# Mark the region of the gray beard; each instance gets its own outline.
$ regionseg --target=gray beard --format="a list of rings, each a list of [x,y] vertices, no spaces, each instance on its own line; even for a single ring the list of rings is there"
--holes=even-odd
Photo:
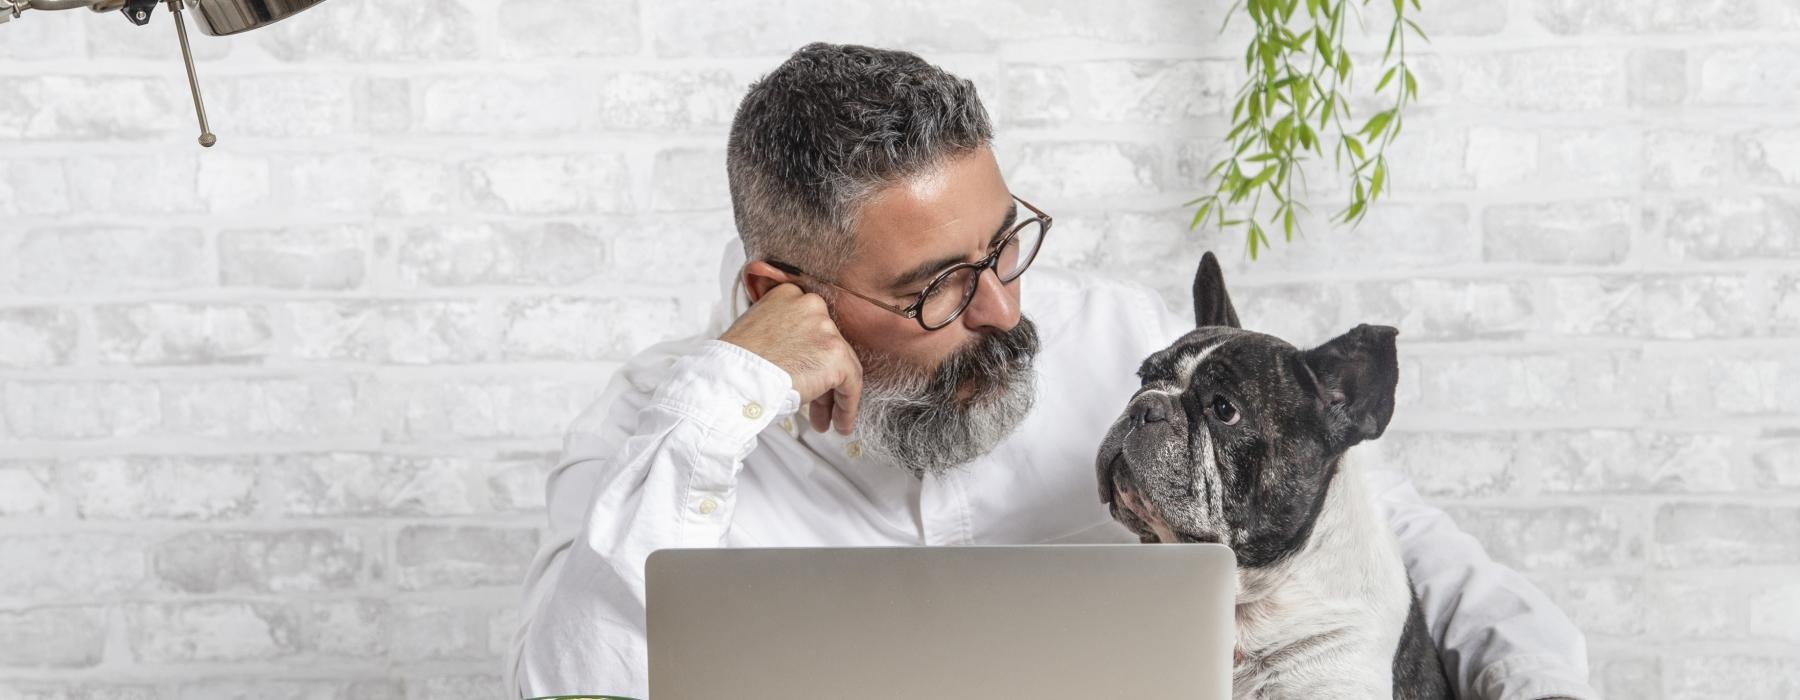
[[[1034,323],[1023,317],[1013,329],[988,335],[943,361],[935,371],[923,371],[885,354],[858,348],[864,367],[864,386],[855,430],[866,452],[913,472],[917,476],[942,474],[986,454],[1013,431],[1033,407],[1035,396],[1035,375],[1031,365],[1039,345]],[[958,387],[971,378],[975,383],[972,395],[958,401]]]

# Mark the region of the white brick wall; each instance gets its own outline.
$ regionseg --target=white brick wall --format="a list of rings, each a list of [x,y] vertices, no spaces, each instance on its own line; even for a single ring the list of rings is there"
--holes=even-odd
[[[32,15],[0,28],[0,697],[494,697],[522,573],[541,526],[541,481],[564,427],[623,358],[661,336],[695,330],[714,292],[715,250],[732,235],[722,168],[725,127],[744,86],[806,40],[823,39],[909,47],[977,81],[1000,128],[999,153],[1011,185],[1060,217],[1048,258],[1059,264],[1147,280],[1180,302],[1199,251],[1222,251],[1247,324],[1311,344],[1363,320],[1402,327],[1403,399],[1386,451],[1495,553],[1538,579],[1590,633],[1596,681],[1615,698],[1794,697],[1800,692],[1800,286],[1800,3],[1793,0],[1429,0],[1421,19],[1436,39],[1419,58],[1422,103],[1396,152],[1393,195],[1354,233],[1311,226],[1307,238],[1251,264],[1235,238],[1187,232],[1179,203],[1195,193],[1224,128],[1241,42],[1215,35],[1225,0],[786,2],[559,0],[401,2],[332,0],[284,25],[233,39],[196,39],[219,148],[196,149],[171,27],[72,13]]]

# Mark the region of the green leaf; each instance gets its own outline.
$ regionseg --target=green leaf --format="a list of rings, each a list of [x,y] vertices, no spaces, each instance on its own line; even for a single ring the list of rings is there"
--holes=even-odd
[[[1420,39],[1429,42],[1429,38],[1419,25],[1411,19],[1406,19],[1405,22],[1415,33]]]
[[[1246,159],[1247,162],[1259,163],[1264,162],[1278,158],[1278,154],[1265,152],[1266,153],[1261,153]]]
[[[1376,137],[1383,131],[1394,116],[1394,110],[1390,109],[1379,113],[1372,117],[1358,133],[1364,134],[1372,138]]]
[[[1295,228],[1295,218],[1292,206],[1285,208],[1283,216],[1284,236],[1286,241],[1291,242]]]
[[[1376,86],[1374,91],[1378,93],[1382,91],[1385,87],[1396,75],[1400,67],[1397,65],[1388,69],[1384,74]]]
[[[1203,222],[1214,206],[1216,199],[1207,202],[1199,208],[1190,224],[1190,229],[1196,228]]]
[[[1253,178],[1249,182],[1247,190],[1252,190],[1264,184],[1276,175],[1278,168],[1271,166],[1266,167]]]
[[[1406,94],[1410,100],[1417,100],[1417,82],[1412,72],[1409,70],[1403,73]]]
[[[1385,159],[1378,159],[1374,168],[1369,191],[1369,199],[1373,200],[1379,196],[1385,179],[1386,170],[1385,165]]]
[[[1353,136],[1345,135],[1343,139],[1344,144],[1350,151],[1358,161],[1367,160],[1362,143]]]

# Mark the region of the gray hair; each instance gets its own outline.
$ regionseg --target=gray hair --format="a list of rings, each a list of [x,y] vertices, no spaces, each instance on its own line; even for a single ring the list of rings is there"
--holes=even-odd
[[[993,130],[973,85],[908,52],[814,42],[800,49],[779,67],[750,86],[734,117],[728,144],[727,169],[736,225],[748,259],[776,258],[829,280],[854,251],[854,228],[861,203],[887,185],[929,170],[946,159],[990,144]]]

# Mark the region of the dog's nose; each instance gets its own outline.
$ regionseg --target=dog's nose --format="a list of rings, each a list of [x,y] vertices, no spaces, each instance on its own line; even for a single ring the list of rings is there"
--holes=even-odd
[[[1153,398],[1149,398],[1137,402],[1132,408],[1132,416],[1134,423],[1140,425],[1168,420],[1167,406],[1164,401]]]

